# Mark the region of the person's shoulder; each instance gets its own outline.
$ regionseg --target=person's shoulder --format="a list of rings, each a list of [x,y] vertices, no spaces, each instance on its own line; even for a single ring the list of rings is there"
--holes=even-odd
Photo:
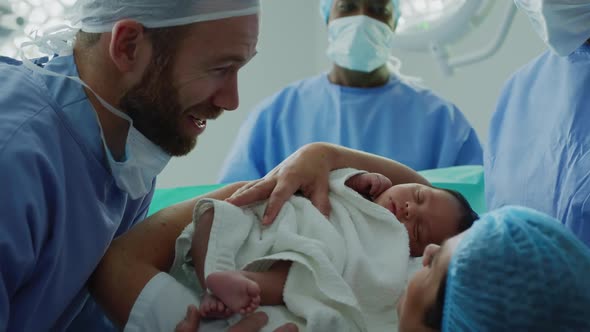
[[[435,105],[442,104],[450,104],[447,100],[441,97],[434,92],[423,82],[413,82],[402,79],[396,77],[392,77],[389,83],[390,89],[389,88],[390,93],[394,93],[396,97],[400,96],[415,103],[420,103],[426,105],[431,104]]]
[[[0,168],[6,168],[6,165],[19,165],[17,168],[22,166],[24,171],[32,169],[36,165],[48,162],[53,158],[52,153],[60,150],[60,139],[55,135],[48,135],[35,132],[36,126],[30,126],[27,122],[23,126],[5,135],[0,135]]]
[[[267,112],[270,110],[275,110],[297,99],[310,93],[317,93],[317,91],[327,84],[328,81],[324,74],[320,74],[315,76],[295,81],[289,84],[278,91],[262,100],[262,102],[255,108],[260,112]]]
[[[51,117],[50,113],[51,103],[48,93],[44,90],[43,83],[35,80],[35,78],[29,70],[20,65],[8,64],[5,62],[0,64],[0,77],[3,77],[2,88],[0,91],[0,153],[10,147],[10,142],[14,140],[21,142],[32,139],[39,134],[40,128],[35,123],[51,121],[47,116]]]
[[[20,61],[10,58],[4,56],[0,56],[0,73],[2,78],[3,88],[1,92],[8,90],[5,88],[10,88],[14,85],[18,84],[15,90],[16,92],[20,91],[24,95],[28,95],[34,92],[41,92],[40,87],[43,83],[34,76],[32,71],[23,65]]]
[[[529,61],[518,68],[509,76],[504,85],[504,90],[510,90],[516,82],[529,81],[535,79],[535,78],[539,72],[539,70],[546,66],[545,64],[549,61],[555,56],[548,49],[542,53]]]
[[[279,93],[300,93],[306,91],[313,91],[319,87],[324,86],[329,83],[325,72],[317,75],[303,79],[292,82],[282,89]]]
[[[408,108],[415,112],[421,113],[427,115],[431,115],[435,114],[439,116],[445,116],[453,118],[459,116],[461,119],[463,116],[457,106],[450,101],[442,97],[421,83],[412,83],[398,79],[391,84],[393,93],[396,95],[397,103],[405,105]]]

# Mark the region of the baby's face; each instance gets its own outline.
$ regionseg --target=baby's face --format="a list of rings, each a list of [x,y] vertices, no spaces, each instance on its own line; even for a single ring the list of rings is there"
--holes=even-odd
[[[445,240],[457,234],[461,212],[460,202],[448,192],[419,184],[402,184],[391,187],[376,198],[374,202],[391,211],[405,227],[409,235],[411,256],[421,256],[429,243],[440,244]]]

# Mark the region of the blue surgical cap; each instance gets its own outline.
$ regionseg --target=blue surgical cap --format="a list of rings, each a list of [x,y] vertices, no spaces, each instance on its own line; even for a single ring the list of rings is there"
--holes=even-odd
[[[467,231],[455,250],[450,262],[447,278],[443,318],[443,331],[590,331],[590,250],[559,222],[548,216],[530,209],[519,207],[506,207],[485,215]]]
[[[320,14],[326,23],[328,22],[332,6],[334,0],[320,0]],[[400,14],[399,5],[399,0],[392,0],[392,2],[394,6],[394,16],[396,19],[399,18]]]

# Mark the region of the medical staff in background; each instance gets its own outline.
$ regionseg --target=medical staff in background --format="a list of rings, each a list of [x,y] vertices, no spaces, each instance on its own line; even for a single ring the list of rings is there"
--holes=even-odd
[[[515,0],[516,5],[528,16],[533,26],[549,49],[514,74],[503,90],[492,118],[484,161],[487,209],[491,210],[507,205],[521,205],[541,211],[559,220],[590,247],[590,18],[590,2],[586,0]],[[311,145],[303,148],[283,165],[275,170],[263,180],[242,189],[231,201],[240,205],[272,195],[272,203],[267,209],[268,219],[273,219],[285,200],[295,191],[301,190],[326,214],[329,210],[327,199],[327,174],[332,168],[353,167],[376,171],[358,164],[358,160],[351,159],[340,150],[331,148],[327,156],[324,147]],[[338,160],[334,164],[330,159]]]
[[[492,118],[484,161],[487,204],[489,210],[510,204],[524,205],[546,213],[561,221],[579,237],[586,245],[590,246],[590,43],[590,1],[583,0],[515,0],[516,4],[529,18],[535,29],[549,49],[516,72],[504,88]]]
[[[293,152],[307,143],[319,141],[329,142],[391,158],[418,170],[469,164],[482,164],[483,153],[476,133],[464,116],[453,104],[420,87],[414,79],[402,76],[399,72],[399,61],[391,56],[392,40],[399,14],[398,0],[320,0],[320,10],[322,18],[328,25],[328,45],[327,55],[334,64],[329,72],[291,84],[273,96],[265,100],[251,113],[240,129],[233,146],[223,165],[219,179],[220,183],[255,179],[263,176]]]
[[[78,0],[72,18],[73,28],[60,29],[37,38],[27,46],[36,46],[50,54],[62,54],[46,62],[2,58],[0,65],[0,211],[0,331],[107,331],[114,328],[88,294],[86,282],[114,238],[145,218],[154,190],[156,177],[172,156],[183,156],[193,149],[208,120],[216,118],[224,111],[238,108],[237,71],[255,55],[258,36],[259,0],[202,0],[182,1],[128,0],[123,3],[113,0]]]

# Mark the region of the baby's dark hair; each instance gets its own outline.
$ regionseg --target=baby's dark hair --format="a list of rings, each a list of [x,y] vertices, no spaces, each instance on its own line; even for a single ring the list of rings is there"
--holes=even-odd
[[[468,229],[472,226],[475,221],[479,219],[479,215],[474,211],[469,203],[465,197],[459,192],[455,190],[443,188],[436,188],[448,193],[458,200],[460,204],[461,210],[461,215],[459,220],[458,229],[458,234]]]

